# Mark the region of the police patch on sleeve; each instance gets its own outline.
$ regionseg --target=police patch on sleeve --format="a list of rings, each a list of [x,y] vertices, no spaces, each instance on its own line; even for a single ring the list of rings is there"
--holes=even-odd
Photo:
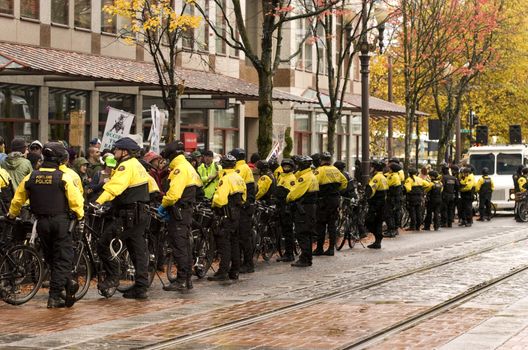
[[[319,173],[319,171],[318,170],[314,170],[313,174],[314,172],[314,175],[318,175]]]
[[[221,179],[219,182],[219,186],[222,186],[223,185],[223,181]]]
[[[240,170],[238,169],[236,169],[235,172],[239,174],[240,174]]]
[[[120,171],[124,171],[125,169],[126,168],[122,165],[116,170]]]
[[[179,169],[175,169],[173,173],[174,175],[178,175],[180,172],[180,170]]]
[[[296,185],[295,184],[295,181],[291,181],[290,184],[292,186]]]
[[[304,181],[302,177],[301,176],[298,180],[298,182],[303,182]]]

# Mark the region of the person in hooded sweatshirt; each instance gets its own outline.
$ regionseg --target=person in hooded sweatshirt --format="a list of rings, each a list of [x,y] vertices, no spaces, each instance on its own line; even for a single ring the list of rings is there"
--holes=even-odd
[[[32,172],[33,169],[30,161],[26,158],[27,148],[25,140],[21,138],[14,138],[11,143],[11,151],[8,155],[6,159],[0,164],[0,167],[6,170],[10,177],[14,192],[16,190],[23,179]]]

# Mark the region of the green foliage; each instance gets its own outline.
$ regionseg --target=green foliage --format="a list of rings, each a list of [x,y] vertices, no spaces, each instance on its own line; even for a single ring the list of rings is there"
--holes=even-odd
[[[286,158],[291,158],[291,153],[293,149],[293,140],[291,136],[291,127],[287,127],[285,131],[285,147],[283,151],[283,157]]]

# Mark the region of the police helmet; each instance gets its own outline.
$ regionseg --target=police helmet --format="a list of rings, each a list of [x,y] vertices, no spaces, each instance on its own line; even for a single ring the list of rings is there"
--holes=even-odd
[[[275,171],[279,166],[279,165],[278,161],[276,157],[271,157],[269,161],[269,168],[273,171]]]
[[[114,145],[116,149],[126,150],[132,152],[137,152],[141,150],[141,148],[132,138],[128,137],[124,137],[116,141]]]
[[[268,161],[264,160],[258,160],[256,164],[256,168],[262,173],[264,173],[270,170],[270,167]]]
[[[293,171],[295,168],[295,164],[293,160],[288,158],[286,158],[282,160],[281,165],[282,168],[285,173],[289,173]]]
[[[228,153],[234,156],[237,161],[241,160],[245,160],[246,156],[246,153],[244,149],[240,148],[235,148]]]
[[[465,174],[468,174],[472,171],[471,170],[469,167],[465,167],[460,171]]]
[[[331,161],[332,159],[332,154],[329,152],[326,151],[324,152],[320,155],[321,161]]]
[[[453,164],[452,166],[451,164],[451,169],[454,175],[455,174],[456,174],[460,172],[459,166],[455,164]]]
[[[390,159],[389,162],[389,163],[393,163],[398,164],[400,163],[400,160],[396,157],[394,157]]]
[[[438,172],[433,170],[432,170],[430,171],[429,171],[428,175],[429,175],[431,179],[435,179],[438,178]]]
[[[313,162],[313,159],[309,156],[301,156],[298,162],[298,166],[299,170],[304,170],[310,168]]]
[[[319,153],[314,153],[316,154],[313,154],[309,157],[312,159],[314,167],[319,167],[320,165],[321,158],[321,154]]]
[[[414,168],[410,168],[408,171],[409,176],[413,176],[417,175],[417,170]]]
[[[392,162],[389,164],[389,168],[392,172],[396,173],[394,172],[398,172],[402,169],[400,165],[400,164]]]
[[[44,161],[59,163],[60,163],[63,158],[65,153],[68,154],[63,144],[59,142],[49,142],[45,144],[44,143],[42,154],[44,158]]]
[[[166,159],[172,160],[173,159],[177,156],[183,154],[185,149],[184,144],[180,140],[176,140],[166,145],[165,149],[161,152],[161,156]]]
[[[232,169],[235,167],[237,160],[233,155],[229,154],[227,154],[222,157],[220,161],[220,165],[221,165],[223,169]]]
[[[298,166],[298,162],[299,164],[301,157],[302,159],[302,155],[294,155],[292,156],[292,160],[296,166],[297,164]]]
[[[526,167],[525,166],[522,170],[522,174],[524,175],[528,174],[528,168]]]
[[[385,165],[382,161],[376,160],[372,160],[371,163],[372,169],[373,167],[375,171],[383,171]]]
[[[481,171],[483,173],[481,174],[485,176],[489,175],[489,169],[487,167],[483,167]]]
[[[346,167],[346,163],[340,160],[337,161],[333,163],[335,164],[333,164],[338,170],[343,171],[344,171]]]

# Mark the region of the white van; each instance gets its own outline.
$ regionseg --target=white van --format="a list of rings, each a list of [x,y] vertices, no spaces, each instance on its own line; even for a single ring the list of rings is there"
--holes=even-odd
[[[482,174],[482,168],[487,167],[490,175],[494,181],[495,189],[492,195],[492,202],[496,205],[498,210],[513,210],[514,206],[514,197],[510,196],[510,191],[513,191],[514,187],[512,175],[516,173],[518,167],[528,165],[528,145],[500,145],[471,147],[468,152],[469,156],[469,162],[475,169],[475,177],[477,182]]]

